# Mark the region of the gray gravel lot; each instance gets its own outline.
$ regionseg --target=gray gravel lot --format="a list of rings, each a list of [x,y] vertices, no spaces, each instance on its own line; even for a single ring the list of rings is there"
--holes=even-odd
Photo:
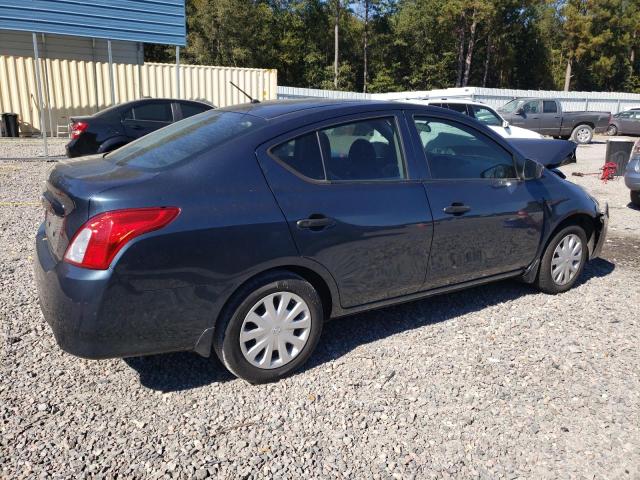
[[[65,354],[58,348],[38,308],[32,272],[32,239],[42,217],[39,196],[52,162],[11,160],[35,147],[28,142],[0,144],[0,215],[0,478],[54,477],[248,478],[608,478],[640,478],[640,369],[638,313],[640,309],[640,211],[628,207],[628,192],[620,179],[604,185],[593,177],[568,177],[611,204],[611,227],[603,258],[590,263],[577,288],[558,296],[547,296],[517,282],[504,282],[338,320],[327,324],[317,352],[303,371],[276,384],[253,386],[230,376],[217,362],[186,353],[120,360],[87,361]],[[603,163],[604,143],[579,148],[578,163],[564,171],[595,171]]]

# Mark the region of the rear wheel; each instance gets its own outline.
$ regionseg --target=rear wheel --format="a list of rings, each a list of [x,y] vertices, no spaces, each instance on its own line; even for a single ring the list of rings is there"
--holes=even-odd
[[[548,245],[542,259],[536,283],[539,289],[546,293],[555,294],[566,291],[573,287],[582,272],[587,259],[587,242],[584,230],[576,224],[563,229],[554,236]]]
[[[581,144],[586,144],[590,143],[593,137],[593,129],[588,125],[578,125],[573,131],[571,137],[576,143]]]
[[[610,124],[607,130],[606,133],[608,136],[615,136],[618,134],[618,130],[616,126],[612,124],[611,126]]]
[[[636,206],[639,207],[640,207],[640,191],[631,191],[630,194],[631,203]]]
[[[285,376],[302,365],[309,357],[317,345],[321,332],[324,318],[321,300],[317,292],[310,283],[295,274],[283,271],[271,273],[252,281],[238,292],[225,310],[216,327],[214,346],[216,353],[224,365],[235,375],[252,383],[263,383],[273,381]]]

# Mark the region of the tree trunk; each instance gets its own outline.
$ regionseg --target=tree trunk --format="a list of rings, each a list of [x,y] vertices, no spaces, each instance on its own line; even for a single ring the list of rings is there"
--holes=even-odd
[[[369,9],[369,0],[364,0],[364,29],[363,62],[363,92],[366,93],[367,92],[368,70],[368,60],[367,56],[368,52],[368,31]]]
[[[487,39],[486,54],[484,68],[483,81],[481,86],[486,87],[487,83],[489,67],[490,63],[490,58],[492,50],[492,42],[490,34]]]
[[[463,70],[464,64],[465,33],[465,26],[464,15],[463,15],[460,26],[458,30],[459,37],[458,56],[458,62],[457,69],[456,82],[455,86],[460,87],[462,83]]]
[[[476,14],[475,9],[472,18],[472,23],[470,29],[470,34],[467,49],[465,63],[465,67],[464,76],[462,84],[463,88],[467,86],[469,80],[471,67],[472,63],[473,51],[475,43],[475,33],[477,25]]]
[[[570,56],[567,61],[566,69],[565,74],[564,91],[569,91],[570,87],[571,76],[572,64],[572,60]]]
[[[340,0],[336,0],[335,22],[334,29],[334,88],[337,89],[338,87],[338,72],[339,50],[339,24],[340,4]]]

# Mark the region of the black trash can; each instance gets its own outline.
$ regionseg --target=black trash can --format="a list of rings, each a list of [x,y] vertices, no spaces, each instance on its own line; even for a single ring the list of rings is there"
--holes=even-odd
[[[2,116],[3,129],[5,137],[19,137],[18,122],[18,115],[14,113],[3,113]]]

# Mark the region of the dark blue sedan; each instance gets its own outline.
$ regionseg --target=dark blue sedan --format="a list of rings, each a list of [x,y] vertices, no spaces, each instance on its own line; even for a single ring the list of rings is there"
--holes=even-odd
[[[279,379],[304,363],[316,347],[324,320],[507,278],[518,278],[552,294],[566,291],[574,285],[588,260],[599,255],[606,233],[608,212],[579,187],[563,179],[556,167],[574,154],[575,146],[565,141],[534,140],[516,147],[471,118],[441,108],[386,102],[341,102],[321,100],[250,104],[206,112],[156,131],[112,153],[59,163],[51,173],[43,197],[46,217],[36,236],[36,272],[41,308],[60,346],[69,353],[88,358],[122,357],[186,350],[209,356],[213,350],[232,373],[253,383]]]

